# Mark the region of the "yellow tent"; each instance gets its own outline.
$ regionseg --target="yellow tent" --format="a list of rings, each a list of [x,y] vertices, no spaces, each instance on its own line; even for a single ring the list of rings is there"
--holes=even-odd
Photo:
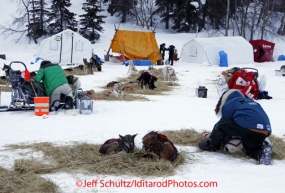
[[[113,52],[122,54],[123,56],[132,60],[151,60],[152,64],[156,64],[157,60],[162,60],[160,53],[159,48],[157,43],[153,32],[138,31],[116,30],[116,32],[111,42],[111,44],[108,53],[108,55],[111,48]]]

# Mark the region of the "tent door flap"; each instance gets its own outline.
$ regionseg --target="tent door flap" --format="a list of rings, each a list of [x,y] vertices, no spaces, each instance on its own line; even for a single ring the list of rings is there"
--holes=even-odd
[[[190,57],[197,57],[197,47],[190,47]]]

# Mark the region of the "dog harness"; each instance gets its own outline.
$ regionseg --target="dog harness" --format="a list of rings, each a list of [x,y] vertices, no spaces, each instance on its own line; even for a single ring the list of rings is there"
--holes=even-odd
[[[174,70],[173,71],[172,75],[171,73],[170,76],[174,76],[175,74],[175,73],[174,69],[170,67],[166,67],[167,71],[168,74],[170,71],[170,70]]]
[[[173,160],[177,158],[178,153],[177,149],[171,141],[164,135],[156,131],[153,131],[149,133],[153,133],[156,134],[156,137],[158,141],[162,143],[166,143],[166,142],[170,143],[174,150],[175,150],[175,154],[174,158],[172,158]]]
[[[152,81],[153,77],[153,73],[150,71],[146,71],[150,76],[149,83]]]
[[[104,142],[102,146],[100,147],[99,152],[103,151],[102,150],[102,147],[107,144],[109,144],[116,143],[116,142],[120,145],[122,140],[118,138],[114,138],[110,139]]]
[[[108,83],[107,86],[108,87],[114,87],[115,83],[116,84],[121,82],[114,81],[112,81]]]
[[[78,79],[78,78],[72,75],[68,76],[67,78],[70,84],[71,82],[72,86]]]
[[[114,93],[118,94],[119,95],[117,96],[122,95],[122,91],[113,89],[111,89],[107,94],[107,95],[105,96],[110,97],[112,93]]]
[[[162,143],[166,143],[166,142],[170,143],[173,148],[174,148],[177,154],[177,149],[171,141],[164,135],[158,132],[154,132],[157,136],[157,140],[161,142]]]

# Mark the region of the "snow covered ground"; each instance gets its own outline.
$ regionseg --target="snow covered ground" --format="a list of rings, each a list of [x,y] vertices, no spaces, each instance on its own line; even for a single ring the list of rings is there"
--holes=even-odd
[[[192,128],[199,132],[206,130],[210,131],[218,119],[213,112],[219,97],[215,85],[212,81],[216,80],[221,71],[229,68],[213,65],[191,64],[180,61],[175,62],[173,67],[176,71],[178,78],[178,82],[181,86],[166,95],[158,96],[147,96],[151,100],[147,102],[133,101],[135,102],[108,101],[98,100],[94,101],[94,109],[92,115],[78,115],[74,116],[66,115],[62,111],[56,115],[50,115],[46,118],[35,116],[33,112],[6,112],[0,114],[0,137],[0,162],[2,167],[12,169],[14,160],[31,156],[41,157],[41,153],[30,155],[22,156],[20,151],[6,151],[4,145],[15,144],[23,142],[27,143],[50,142],[56,144],[67,144],[73,142],[100,144],[106,140],[121,135],[138,133],[135,142],[137,147],[141,147],[141,139],[148,132],[152,130],[176,130]],[[283,192],[285,174],[283,170],[285,166],[285,161],[273,160],[273,165],[267,166],[256,164],[255,160],[246,158],[235,158],[226,154],[205,152],[197,153],[190,153],[196,151],[198,147],[178,146],[178,151],[186,151],[188,156],[186,163],[178,168],[174,176],[141,178],[132,176],[92,175],[87,175],[80,172],[76,174],[60,173],[44,175],[60,186],[63,192],[147,192],[161,192],[165,191],[186,192],[230,192],[234,193],[247,192],[257,192],[261,193],[274,192]],[[272,62],[233,65],[239,67],[250,67],[258,69],[260,75],[266,75],[267,79],[266,89],[273,98],[272,100],[258,100],[268,115],[272,124],[273,135],[284,138],[284,127],[285,91],[284,87],[285,77],[275,75],[275,70],[279,69],[285,62],[276,61]],[[146,180],[150,182],[162,182],[166,180],[175,180],[179,182],[217,182],[218,186],[209,188],[204,187],[192,188],[167,186],[163,188],[121,188],[115,187],[103,188],[99,187],[85,188],[76,186],[76,180],[86,180],[91,182],[96,179],[105,181],[136,180]],[[0,54],[6,54],[7,60],[0,60],[1,69],[4,63],[8,64],[12,61],[21,61],[25,63],[30,71],[38,68],[37,64],[31,65],[30,62],[34,60],[38,45],[30,44],[23,41],[18,44],[14,44],[11,38],[5,39],[1,37]],[[83,90],[93,89],[98,91],[109,82],[121,77],[127,77],[128,68],[120,63],[104,62],[103,71],[87,76],[80,77]],[[173,44],[178,50],[178,58],[183,45],[197,34],[176,34],[157,29],[156,37],[158,44],[165,43],[169,45]],[[109,47],[111,39],[114,34],[114,26],[118,21],[110,19],[103,26],[105,30],[99,42],[93,45],[95,53],[103,59],[105,52]],[[195,96],[195,90],[197,86],[198,81],[208,89],[207,98],[199,98]],[[274,57],[284,53],[284,42],[275,40],[276,46],[274,53]],[[10,93],[2,93],[1,105],[10,104]],[[138,26],[126,25],[120,25],[120,29],[133,29],[140,30]],[[146,69],[146,66],[137,66],[138,70]],[[153,66],[157,69],[162,66]],[[0,69],[0,75],[4,74]]]

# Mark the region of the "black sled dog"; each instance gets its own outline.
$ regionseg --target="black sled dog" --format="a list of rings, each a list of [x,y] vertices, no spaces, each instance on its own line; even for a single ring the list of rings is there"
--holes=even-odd
[[[107,155],[120,152],[120,151],[124,151],[127,153],[129,153],[133,151],[135,146],[134,139],[135,138],[137,134],[133,135],[128,135],[130,134],[123,136],[119,135],[119,138],[113,138],[108,140],[104,142],[104,144],[100,147],[99,152],[104,155]]]
[[[156,82],[158,78],[156,76],[155,77],[151,71],[144,71],[137,80],[139,81],[139,84],[143,90],[145,90],[145,86],[148,85],[149,87],[149,89],[154,90],[154,88],[156,88],[155,84],[153,83]]]

